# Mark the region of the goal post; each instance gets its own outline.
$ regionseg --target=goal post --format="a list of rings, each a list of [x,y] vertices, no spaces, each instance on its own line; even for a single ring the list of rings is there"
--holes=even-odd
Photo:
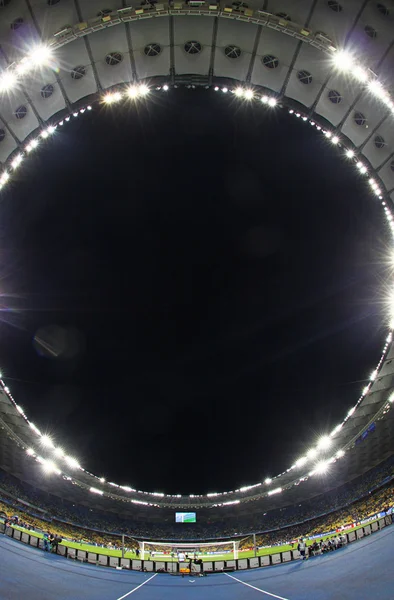
[[[239,548],[241,540],[237,540],[202,542],[197,541],[191,542],[166,542],[144,541],[139,542],[140,546],[141,558],[148,560],[152,560],[168,562],[185,562],[196,559],[201,559],[205,561],[238,559],[239,553]]]

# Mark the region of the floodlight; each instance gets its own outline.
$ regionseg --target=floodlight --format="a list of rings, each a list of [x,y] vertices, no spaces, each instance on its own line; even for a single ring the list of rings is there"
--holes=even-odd
[[[329,436],[323,436],[318,440],[317,447],[319,449],[324,450],[330,447],[331,443],[331,440]]]
[[[47,435],[43,435],[40,440],[41,444],[45,447],[51,448],[54,447],[54,444],[51,438]]]
[[[33,456],[35,454],[33,449],[32,448],[28,448],[26,451],[26,452],[29,456]]]
[[[219,91],[219,87],[217,86],[215,86],[214,91]]]
[[[67,456],[66,455],[65,460],[69,467],[77,469],[81,468],[78,462],[75,458]]]
[[[338,433],[342,428],[343,424],[342,423],[338,425],[337,425],[331,433],[330,436],[332,437],[336,435],[336,433]]]
[[[314,473],[323,474],[327,472],[328,471],[329,463],[328,461],[321,461],[315,465]]]
[[[345,454],[344,450],[340,449],[336,454],[337,458],[342,458]]]
[[[139,94],[139,88],[136,86],[130,86],[127,91],[129,98],[134,99],[138,98]]]
[[[228,88],[226,87],[225,86],[222,90],[223,93],[227,93],[228,92]]]
[[[31,50],[28,55],[27,58],[31,60],[34,66],[42,67],[47,65],[53,57],[53,54],[51,48],[45,45],[38,45]]]
[[[63,452],[62,448],[58,447],[54,449],[54,454],[59,457],[64,457],[64,450]]]
[[[329,131],[325,131],[324,134],[329,140],[332,136],[332,133]]]
[[[308,459],[306,456],[304,456],[297,460],[295,464],[296,467],[299,468],[303,466],[304,466]]]
[[[268,96],[265,95],[261,97],[261,102],[264,104],[268,104],[269,99]]]
[[[334,136],[331,138],[331,142],[335,145],[339,143],[339,141],[340,141],[338,136]]]
[[[248,89],[244,91],[244,96],[246,100],[252,100],[254,96],[254,94],[253,90],[249,89]]]
[[[61,474],[61,472],[57,466],[53,461],[44,459],[42,462],[43,467],[44,471],[48,474],[54,473],[59,474]]]
[[[40,134],[43,139],[45,139],[49,137],[49,134],[47,130],[45,130],[40,133],[42,134]]]
[[[164,85],[163,86],[163,91],[167,91],[169,90],[169,86],[166,84]]]
[[[344,71],[348,71],[354,67],[354,58],[348,51],[344,50],[340,50],[335,53],[333,57],[333,62],[337,69]]]
[[[265,479],[264,483],[268,485],[271,484],[272,480],[272,479],[268,477],[268,478]]]
[[[234,92],[237,97],[242,98],[244,95],[244,91],[241,87],[237,87],[239,88],[236,88]]]
[[[110,93],[106,94],[103,98],[104,103],[108,104],[112,104],[118,102],[122,99],[122,94],[119,92],[113,92],[115,93]]]
[[[364,83],[368,81],[369,77],[368,73],[366,70],[359,66],[355,66],[355,67],[352,71],[352,75],[359,80],[359,81]]]
[[[145,84],[141,84],[139,87],[139,92],[140,96],[144,97],[148,95],[150,91],[149,87]]]
[[[373,381],[376,379],[377,375],[377,370],[375,370],[371,373],[370,378],[370,380]]]
[[[280,493],[282,492],[282,488],[280,487],[274,489],[269,491],[268,494],[269,496]]]
[[[352,407],[348,412],[347,415],[348,417],[352,416],[356,409],[356,407]]]
[[[355,152],[352,150],[350,149],[346,151],[346,154],[347,158],[351,158],[350,159],[354,157],[355,156]]]
[[[56,132],[56,126],[49,126],[47,130],[50,136],[51,135]],[[82,113],[82,110],[81,111]]]
[[[369,386],[365,386],[367,387],[364,387],[362,393],[363,395],[367,395],[369,392]]]
[[[277,104],[277,100],[274,98],[270,98],[268,101],[268,105],[271,107],[275,107]]]
[[[6,70],[0,77],[0,92],[5,92],[9,91],[13,89],[17,83],[17,78],[16,74],[12,71],[10,70]]]
[[[99,479],[101,483],[105,483],[105,479],[106,478],[102,477]]]
[[[0,183],[4,185],[9,180],[10,176],[10,174],[6,171],[4,171],[1,176],[0,179]],[[4,387],[4,391],[7,393],[10,393],[10,391],[8,387]]]
[[[18,168],[23,160],[23,156],[20,154],[18,154],[13,160],[11,163],[11,167],[15,170]]]
[[[310,459],[312,459],[316,457],[318,453],[316,449],[315,448],[311,448],[307,453],[307,457]]]
[[[124,491],[131,492],[132,490],[133,489],[128,486],[121,486],[121,487]]]
[[[92,493],[98,494],[99,495],[103,495],[104,493],[103,491],[93,487],[90,487],[89,491]]]

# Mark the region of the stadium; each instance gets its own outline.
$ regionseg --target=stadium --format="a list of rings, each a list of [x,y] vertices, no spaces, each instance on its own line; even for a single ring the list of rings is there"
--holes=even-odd
[[[392,345],[394,311],[390,295],[388,318],[384,317],[385,342],[370,371],[369,380],[332,430],[310,442],[304,454],[282,472],[238,489],[204,494],[166,494],[153,490],[136,490],[86,470],[76,454],[66,454],[53,437],[44,434],[12,394],[12,384],[0,375],[0,540],[4,573],[0,582],[0,598],[112,598],[121,600],[134,594],[136,598],[252,598],[262,596],[291,600],[310,598],[392,598],[393,581],[390,558],[394,543],[393,519],[394,507],[394,351]],[[389,235],[394,235],[394,153],[392,76],[394,61],[394,2],[365,0],[249,0],[245,2],[208,2],[196,0],[130,4],[123,0],[49,0],[0,0],[0,194],[11,187],[16,177],[45,146],[56,145],[56,132],[78,119],[84,119],[100,106],[145,103],[181,88],[200,88],[238,104],[254,103],[262,110],[292,116],[334,148],[340,160],[361,178],[373,204],[379,205]],[[17,30],[27,31],[25,47],[14,43]],[[302,561],[303,542],[308,563]]]

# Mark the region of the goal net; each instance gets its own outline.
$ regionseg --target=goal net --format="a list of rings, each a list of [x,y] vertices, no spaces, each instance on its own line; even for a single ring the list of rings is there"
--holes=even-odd
[[[240,540],[232,541],[203,543],[197,542],[182,543],[172,542],[157,542],[149,541],[139,542],[141,557],[146,560],[167,561],[172,561],[182,563],[201,559],[202,561],[211,560],[215,560],[222,558],[223,560],[238,559],[238,553]]]

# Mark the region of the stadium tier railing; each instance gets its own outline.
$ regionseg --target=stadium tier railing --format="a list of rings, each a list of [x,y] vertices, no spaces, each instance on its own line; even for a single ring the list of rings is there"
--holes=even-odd
[[[67,541],[58,545],[57,554],[67,558],[100,566],[149,572],[164,572],[176,575],[189,574],[189,561],[183,563],[160,560],[147,560],[124,558],[77,548],[67,545]],[[272,547],[273,553],[253,557],[225,560],[221,559],[204,561],[202,565],[192,564],[192,573],[197,575],[201,573],[201,567],[204,574],[210,573],[251,569],[260,567],[264,567],[287,563],[300,558],[300,553],[295,549],[277,552]],[[340,532],[344,539],[344,545],[350,544],[374,533],[394,523],[394,512],[348,531]],[[0,522],[0,533],[20,542],[39,549],[44,550],[44,542],[37,532],[33,532],[14,526],[7,526]],[[335,537],[336,533],[330,537]],[[320,536],[314,536],[316,539]]]

